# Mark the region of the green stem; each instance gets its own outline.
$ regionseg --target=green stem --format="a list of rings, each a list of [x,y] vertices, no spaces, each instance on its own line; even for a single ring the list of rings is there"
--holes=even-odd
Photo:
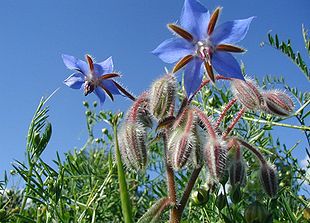
[[[117,124],[115,123],[113,123],[113,127],[115,140],[115,147],[118,176],[119,185],[120,191],[120,195],[122,211],[125,223],[133,223],[132,216],[132,212],[131,205],[129,197],[127,188],[126,179],[124,171],[120,153],[119,148],[117,133]]]
[[[29,165],[29,168],[27,176],[28,180],[27,178],[27,184],[25,190],[25,194],[24,192],[22,203],[19,214],[22,215],[26,204],[28,193],[29,195],[29,191],[30,187],[29,187],[31,180],[32,173],[34,165],[31,160],[29,152],[27,152],[27,156]],[[21,219],[22,218],[18,218],[17,221],[17,223],[20,223]]]
[[[296,129],[305,130],[310,131],[310,127],[309,126],[301,125],[300,126],[287,124],[286,123],[282,123],[276,122],[265,120],[255,118],[247,117],[243,116],[242,119],[246,120],[260,123],[264,124],[268,124],[276,126],[285,127]],[[215,112],[219,114],[221,114],[221,112],[219,110],[212,108],[208,106],[206,106],[206,108]],[[199,105],[196,101],[196,104],[194,101],[194,105]]]

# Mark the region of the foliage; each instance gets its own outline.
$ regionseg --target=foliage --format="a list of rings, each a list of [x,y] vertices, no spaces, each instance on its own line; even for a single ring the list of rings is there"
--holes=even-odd
[[[89,137],[84,146],[67,153],[63,157],[56,152],[56,157],[52,164],[44,161],[41,157],[52,135],[52,124],[48,122],[48,114],[47,99],[41,99],[29,127],[26,149],[26,162],[14,161],[12,175],[16,175],[22,179],[23,190],[8,188],[8,178],[6,174],[0,184],[0,222],[125,222],[124,209],[127,203],[135,222],[166,222],[169,218],[168,210],[175,208],[175,203],[171,202],[166,185],[166,169],[164,146],[164,141],[159,141],[156,132],[169,123],[169,119],[163,121],[147,135],[148,163],[147,169],[136,171],[128,168],[122,173],[123,166],[115,154],[117,150],[117,128],[118,120],[131,121],[129,116],[123,118],[121,114],[101,111],[97,113],[97,102],[91,106],[84,101],[87,130]],[[264,90],[281,86],[291,93],[299,105],[297,111],[289,117],[280,117],[255,111],[247,110],[230,133],[256,147],[277,170],[279,179],[279,192],[274,196],[269,197],[263,191],[259,177],[260,166],[252,152],[244,151],[244,158],[246,181],[235,184],[228,180],[228,170],[226,169],[218,184],[211,184],[209,180],[210,174],[205,167],[202,172],[189,168],[174,172],[176,197],[181,198],[193,176],[197,177],[189,200],[185,200],[184,211],[181,222],[309,222],[309,191],[304,191],[304,187],[310,184],[309,174],[310,162],[305,169],[301,167],[293,154],[294,150],[301,148],[299,140],[289,148],[273,135],[275,127],[290,128],[290,131],[301,130],[310,147],[309,111],[310,95],[286,84],[285,79],[267,76],[260,84]],[[215,119],[219,118],[224,108],[235,96],[227,85],[218,83],[217,85],[205,86],[196,94],[192,101],[193,105]],[[300,53],[293,53],[290,41],[280,43],[279,36],[268,34],[269,44],[288,56],[301,70],[309,80],[309,71],[305,62]],[[227,129],[240,109],[240,105],[232,104],[220,123],[221,129]],[[306,30],[303,26],[303,35],[307,51],[309,54],[309,38]],[[99,126],[102,130],[102,137],[94,138],[94,129]],[[177,100],[181,106],[184,98],[182,89],[179,89]],[[124,174],[126,186],[119,184],[121,174]],[[162,116],[161,107],[154,106],[158,116]],[[124,190],[129,194],[128,198],[123,197]],[[113,129],[103,127],[107,122]],[[309,149],[304,148],[309,158]],[[295,121],[299,124],[288,124]]]

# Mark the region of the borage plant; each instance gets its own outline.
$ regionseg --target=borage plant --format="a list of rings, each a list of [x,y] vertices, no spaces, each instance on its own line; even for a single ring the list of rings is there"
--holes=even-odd
[[[170,63],[176,63],[172,71],[165,74],[153,83],[149,89],[136,98],[132,95],[113,79],[119,77],[118,73],[113,72],[112,58],[100,63],[95,63],[90,56],[86,55],[87,63],[67,55],[63,56],[64,64],[75,73],[65,80],[65,84],[74,89],[83,88],[85,96],[93,92],[99,97],[101,104],[105,101],[106,94],[113,100],[113,95],[118,94],[126,96],[134,101],[118,131],[118,119],[111,120],[110,124],[114,127],[115,146],[123,214],[125,222],[132,222],[132,217],[130,204],[122,162],[126,165],[128,170],[143,173],[147,171],[148,145],[156,143],[161,147],[164,155],[162,159],[166,169],[167,196],[159,198],[157,202],[140,218],[139,222],[157,222],[161,216],[166,210],[170,210],[170,223],[177,223],[181,221],[182,215],[200,172],[205,165],[208,175],[207,183],[210,189],[215,185],[222,184],[225,193],[225,184],[228,176],[233,190],[237,191],[244,184],[246,176],[246,163],[243,157],[244,150],[250,151],[258,161],[261,186],[269,197],[276,197],[278,189],[277,171],[273,165],[267,161],[259,150],[244,139],[239,138],[231,134],[235,126],[247,111],[262,112],[282,117],[289,117],[294,112],[294,103],[286,93],[279,90],[262,90],[250,77],[244,77],[238,62],[230,53],[242,53],[246,50],[234,44],[244,39],[254,17],[226,22],[217,26],[217,21],[222,8],[218,8],[211,14],[198,0],[185,0],[183,9],[179,24],[168,24],[169,29],[178,36],[165,41],[152,52],[165,62]],[[193,98],[210,82],[214,84],[216,79],[230,82],[234,97],[226,105],[218,117],[210,117],[198,106],[193,106]],[[176,175],[185,171],[192,172],[184,190],[180,192],[176,180]],[[224,128],[222,123],[230,109],[237,103],[241,105],[230,125]],[[184,83],[185,93],[179,87],[175,73],[184,69]],[[265,215],[263,221],[270,221],[270,216]],[[219,194],[219,204],[223,199],[223,194]],[[179,102],[177,92],[182,92]],[[254,210],[260,205],[253,205]],[[224,202],[229,202],[224,196]],[[224,205],[218,205],[219,210]],[[216,75],[213,68],[218,72]]]

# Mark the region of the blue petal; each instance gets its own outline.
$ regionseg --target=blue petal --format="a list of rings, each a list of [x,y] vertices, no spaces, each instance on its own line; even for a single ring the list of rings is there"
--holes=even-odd
[[[103,80],[102,82],[103,86],[107,88],[112,94],[121,94],[120,92],[113,82],[114,81],[108,80]]]
[[[64,84],[65,84],[69,87],[75,89],[80,89],[85,80],[85,75],[81,73],[73,73],[73,74],[69,76],[65,81],[64,79]]]
[[[210,18],[210,16],[209,12],[199,1],[195,0],[185,0],[180,20],[181,27],[196,37],[196,40],[201,40],[207,37],[207,29]]]
[[[179,38],[172,38],[167,40],[166,40],[159,45],[156,49],[152,51],[153,54],[157,56],[162,60],[167,63],[173,63],[179,60],[185,56],[193,53],[194,51],[194,45],[183,39]]]
[[[104,105],[103,104],[105,101],[106,96],[104,91],[100,88],[97,87],[94,91],[94,92],[98,97],[100,101],[100,105]]]
[[[72,56],[68,55],[62,54],[62,58],[64,63],[67,68],[73,70],[81,72],[86,75],[87,75],[88,71],[88,67],[87,63]]]
[[[229,53],[225,52],[217,52],[217,51],[213,54],[212,61],[212,65],[219,74],[226,77],[231,78],[235,78],[239,79],[244,80],[244,78],[241,71],[240,66],[236,59]]]
[[[100,76],[104,74],[111,73],[112,73],[113,69],[114,69],[113,64],[112,57],[110,57],[104,61],[99,63],[95,63],[94,65],[95,73]]]
[[[215,28],[210,38],[212,43],[216,45],[223,43],[232,44],[236,43],[244,39],[248,31],[250,24],[254,17],[251,17],[247,19],[230,21],[224,23]]]
[[[198,89],[202,81],[203,76],[203,72],[202,61],[200,58],[196,57],[194,57],[194,59],[186,65],[186,67],[184,71],[184,84],[185,88],[188,98],[190,98],[194,92]]]

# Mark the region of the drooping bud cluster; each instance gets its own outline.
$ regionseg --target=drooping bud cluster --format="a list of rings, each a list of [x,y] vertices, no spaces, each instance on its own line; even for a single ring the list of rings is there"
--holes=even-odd
[[[150,92],[149,98],[150,102],[150,111],[153,115],[156,118],[160,120],[169,115],[169,112],[172,106],[174,106],[176,94],[176,86],[177,88],[176,78],[171,74],[166,74],[161,78],[155,81],[151,87]]]
[[[265,191],[270,197],[274,197],[277,193],[278,187],[277,172],[274,166],[271,165],[267,163],[262,163],[260,167],[260,169],[259,174],[261,183]]]
[[[242,105],[246,108],[252,110],[260,110],[266,113],[284,117],[291,115],[294,110],[294,104],[291,98],[286,93],[279,90],[269,90],[265,91],[260,89],[254,82],[254,81],[246,77],[245,81],[237,79],[233,79],[231,82],[233,92],[235,96]]]
[[[285,93],[281,91],[277,90],[272,90],[263,92],[262,93],[264,99],[264,103],[262,107],[262,110],[267,113],[285,117],[291,115],[294,110],[294,104],[291,98]]]
[[[125,163],[127,167],[135,169],[141,169],[145,168],[147,160],[146,139],[147,134],[146,127],[148,127],[150,123],[150,118],[148,114],[147,108],[148,102],[148,94],[144,93],[137,99],[127,113],[126,118],[120,129],[119,134],[120,151],[121,151],[122,158]]]

